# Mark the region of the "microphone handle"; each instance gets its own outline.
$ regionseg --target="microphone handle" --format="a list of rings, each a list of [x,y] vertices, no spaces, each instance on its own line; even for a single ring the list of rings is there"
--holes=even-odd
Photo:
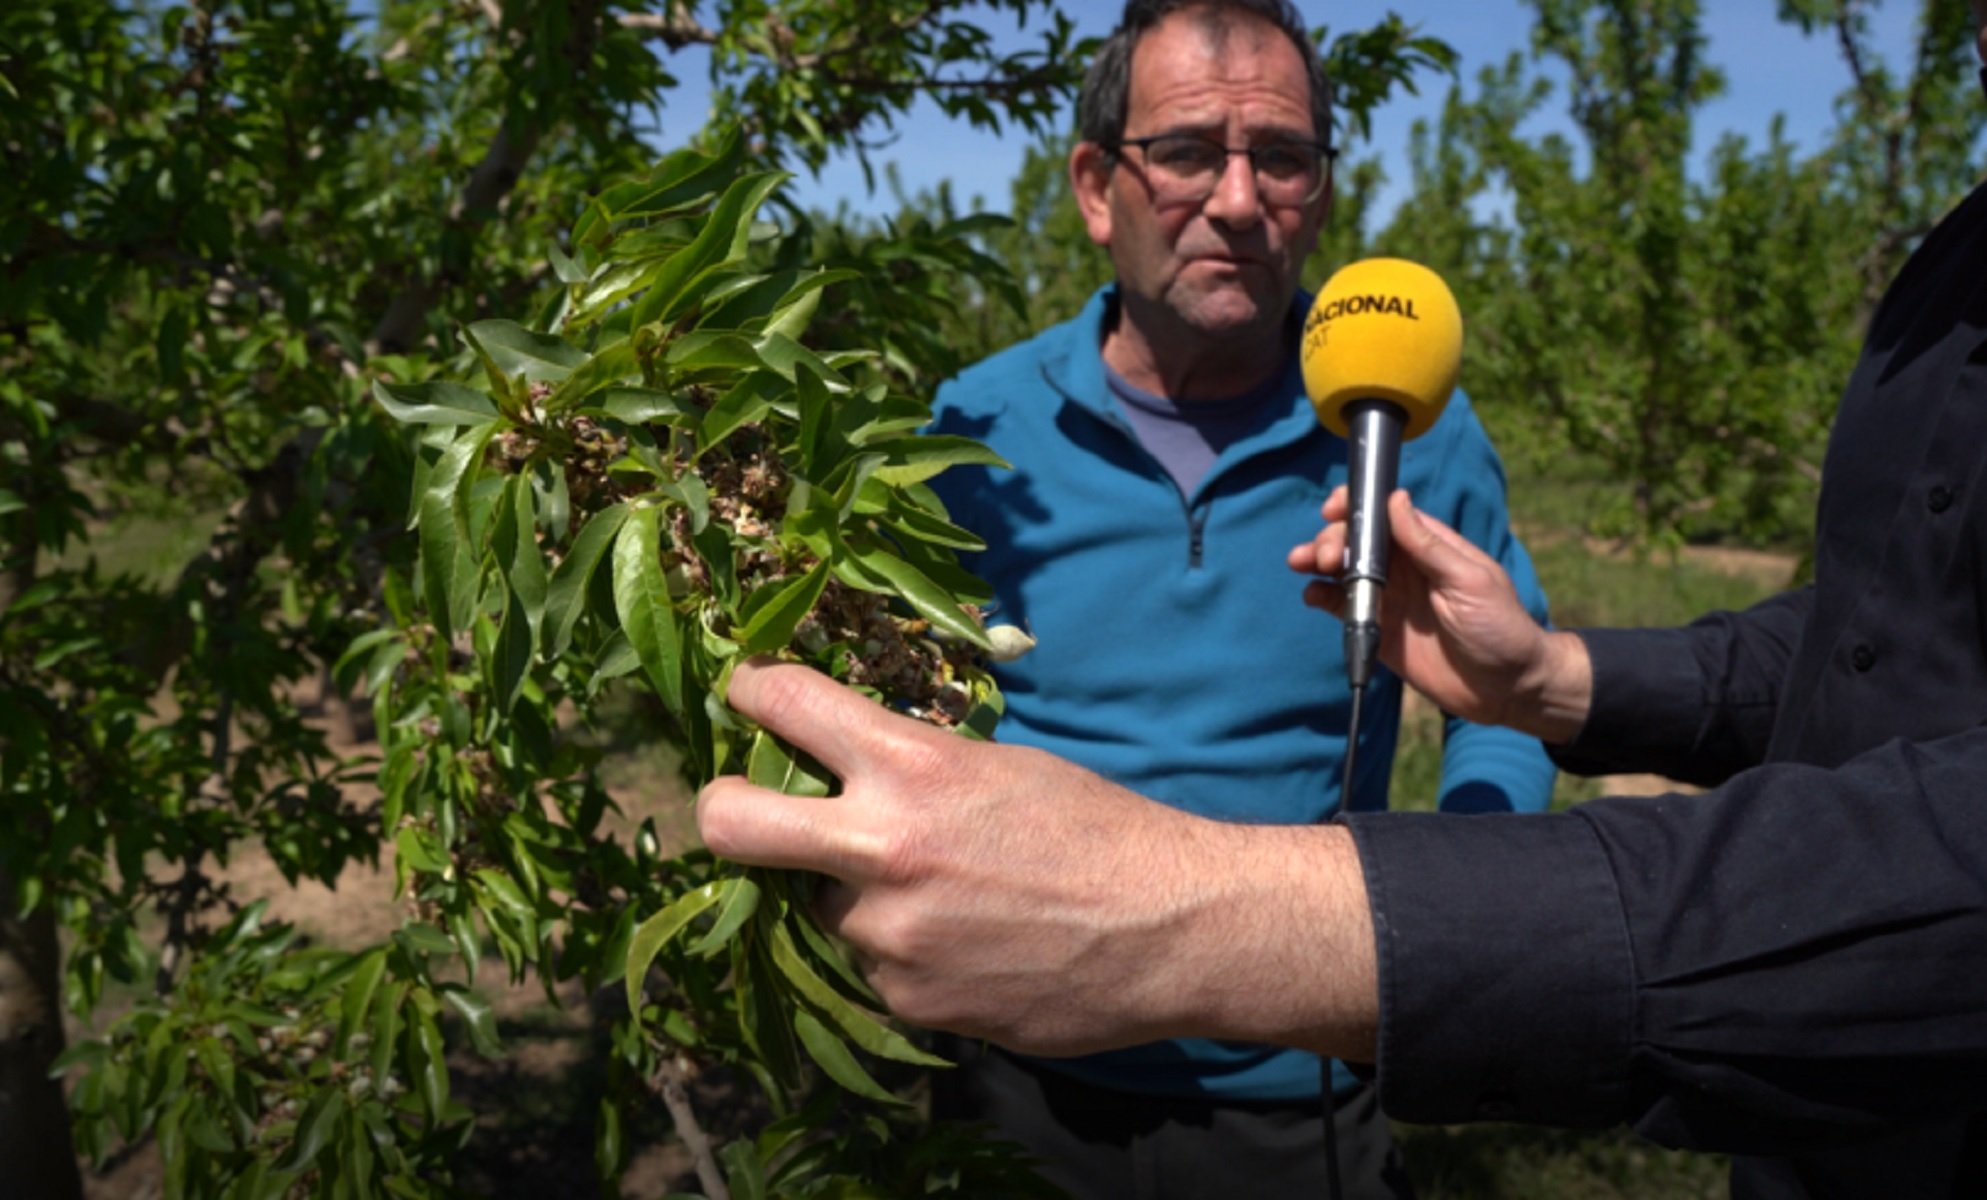
[[[1376,399],[1350,402],[1343,411],[1351,435],[1349,467],[1350,522],[1347,565],[1343,576],[1349,593],[1344,625],[1344,645],[1349,683],[1362,690],[1370,680],[1380,641],[1379,611],[1380,593],[1387,581],[1390,532],[1386,501],[1396,487],[1402,430],[1406,420],[1405,409],[1391,401]]]

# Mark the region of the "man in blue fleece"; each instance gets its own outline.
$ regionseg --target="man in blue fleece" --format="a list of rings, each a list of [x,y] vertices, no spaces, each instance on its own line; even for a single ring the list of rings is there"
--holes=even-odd
[[[1296,279],[1331,204],[1328,89],[1301,20],[1289,3],[1133,0],[1084,81],[1070,177],[1092,239],[1109,250],[1117,278],[1073,320],[977,365],[939,391],[935,430],[979,438],[1016,466],[1013,471],[952,469],[933,482],[958,522],[984,536],[989,549],[967,561],[998,592],[992,618],[1030,631],[1039,647],[996,671],[1008,703],[1000,740],[1044,748],[1177,808],[1238,823],[1317,823],[1339,809],[1383,809],[1400,722],[1401,682],[1384,671],[1369,689],[1352,796],[1340,797],[1350,702],[1338,640],[1321,629],[1276,561],[1312,532],[1322,499],[1346,477],[1347,443],[1319,426],[1304,395],[1296,346],[1309,301]],[[963,1068],[940,1079],[941,1114],[987,1121],[1046,1160],[1048,1176],[1082,1198],[1203,1197],[1246,1185],[1250,1197],[1324,1195],[1320,1061],[1306,1052],[1208,1040],[1173,1040],[1075,1059],[1034,1060],[962,1044]],[[1546,609],[1528,558],[1508,528],[1501,467],[1467,399],[1458,394],[1433,429],[1404,448],[1399,484],[1506,567],[1535,617]],[[1448,812],[1536,811],[1546,806],[1554,770],[1534,738],[1450,719],[1446,726],[1440,805]],[[1339,1065],[1334,1092],[1342,1170],[1350,1196],[1406,1196],[1408,1186],[1373,1096]]]

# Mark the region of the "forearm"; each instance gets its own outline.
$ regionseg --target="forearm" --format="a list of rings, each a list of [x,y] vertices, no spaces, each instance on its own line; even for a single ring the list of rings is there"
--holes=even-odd
[[[1297,1046],[1335,1057],[1368,1062],[1374,1059],[1379,1007],[1374,929],[1363,875],[1350,833],[1344,826],[1303,827],[1209,824],[1209,840],[1219,856],[1199,860],[1191,902],[1182,908],[1166,953],[1153,963],[1157,995],[1175,997],[1165,1019],[1167,1036],[1196,1036]]]

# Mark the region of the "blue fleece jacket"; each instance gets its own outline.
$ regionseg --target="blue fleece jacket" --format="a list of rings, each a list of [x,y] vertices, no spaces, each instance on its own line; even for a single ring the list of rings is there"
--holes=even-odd
[[[1312,823],[1338,802],[1350,705],[1338,623],[1301,603],[1302,580],[1283,565],[1288,549],[1316,534],[1322,501],[1347,475],[1347,443],[1319,426],[1306,399],[1294,347],[1283,374],[1286,413],[1227,449],[1191,495],[1184,495],[1133,434],[1108,390],[1100,349],[1116,291],[1106,287],[1074,319],[971,367],[937,393],[933,429],[983,440],[1016,469],[952,468],[932,481],[955,521],[984,537],[989,548],[965,560],[997,593],[990,620],[1022,626],[1039,640],[1035,651],[995,670],[1007,703],[998,739],[1038,747],[1078,762],[1145,796],[1214,818],[1241,822]],[[1466,397],[1457,393],[1433,429],[1404,446],[1398,479],[1421,508],[1450,524],[1505,565],[1528,608],[1543,621],[1546,605],[1528,556],[1508,528],[1502,469]],[[1301,1052],[1206,1040],[1181,1040],[1044,1064],[1103,1086],[1150,1094],[1262,1099],[1314,1098],[1320,1089],[1317,1058]],[[1536,811],[1548,802],[1554,769],[1534,738],[1451,719],[1445,733],[1440,805],[1449,812]],[[1401,682],[1382,669],[1368,689],[1350,809],[1384,809],[1400,719]],[[1308,311],[1310,296],[1298,295],[1291,321]]]

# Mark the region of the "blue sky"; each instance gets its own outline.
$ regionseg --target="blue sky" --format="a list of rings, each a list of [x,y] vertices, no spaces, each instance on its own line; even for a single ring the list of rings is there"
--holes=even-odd
[[[1712,58],[1727,74],[1727,95],[1706,108],[1699,125],[1699,150],[1706,150],[1727,130],[1761,141],[1775,114],[1784,113],[1790,138],[1812,149],[1830,123],[1832,99],[1846,86],[1848,76],[1832,36],[1807,37],[1776,20],[1774,0],[1706,0],[1704,20]],[[881,181],[881,165],[893,162],[911,192],[950,178],[956,197],[967,207],[977,195],[991,208],[1005,208],[1009,183],[1029,142],[1024,131],[995,136],[946,119],[930,105],[921,105],[899,125],[895,143],[872,156],[879,169],[877,193],[868,192],[852,155],[831,163],[817,178],[801,177],[790,192],[804,206],[831,210],[844,200],[858,212],[884,214],[897,208]],[[1297,0],[1308,22],[1338,32],[1370,26],[1392,10],[1456,47],[1462,57],[1461,77],[1472,82],[1478,70],[1526,47],[1531,25],[1531,8],[1513,0]],[[1434,115],[1450,83],[1444,76],[1423,75],[1420,96],[1401,96],[1375,114],[1373,143],[1348,150],[1363,158],[1378,149],[1392,183],[1380,202],[1383,217],[1408,177],[1402,152],[1413,120]],[[1878,48],[1894,66],[1905,68],[1915,30],[1914,0],[1885,0],[1871,19]],[[1067,0],[1065,6],[1085,35],[1107,33],[1122,6],[1114,0]],[[685,87],[671,96],[671,107],[684,118],[701,110],[703,63],[685,59],[673,63]],[[1027,33],[1001,39],[1016,46],[1035,40]],[[995,28],[1011,35],[1013,18],[1006,15]]]

